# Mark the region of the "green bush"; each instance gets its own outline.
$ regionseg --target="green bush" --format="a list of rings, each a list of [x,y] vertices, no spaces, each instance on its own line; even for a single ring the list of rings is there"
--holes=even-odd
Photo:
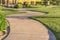
[[[30,5],[29,2],[24,2],[23,5],[24,8],[28,8],[31,7],[31,3]]]
[[[28,2],[24,2],[23,5],[24,8],[28,7]]]
[[[6,18],[4,14],[4,12],[3,14],[0,10],[0,31],[2,31],[6,29],[7,23],[6,19],[4,18]]]
[[[36,5],[42,5],[42,2],[36,2]]]
[[[15,5],[15,8],[22,8],[23,7],[22,3],[19,3]]]

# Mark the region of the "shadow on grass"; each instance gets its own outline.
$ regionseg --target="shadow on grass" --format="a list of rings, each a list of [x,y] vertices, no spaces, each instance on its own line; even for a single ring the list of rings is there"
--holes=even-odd
[[[60,16],[31,16],[33,17],[29,17],[32,18],[60,18]]]
[[[39,12],[43,13],[48,14],[48,12],[39,11],[33,10],[26,10],[29,11]]]

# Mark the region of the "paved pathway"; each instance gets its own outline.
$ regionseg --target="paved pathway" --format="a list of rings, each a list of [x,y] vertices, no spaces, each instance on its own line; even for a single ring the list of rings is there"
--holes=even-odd
[[[27,11],[26,10],[27,14],[16,14],[7,16],[8,21],[9,19],[10,25],[10,35],[9,33],[8,37],[7,37],[3,40],[51,40],[49,39],[54,40],[56,39],[52,39],[55,37],[53,36],[52,36],[50,31],[49,30],[44,27],[46,26],[44,26],[40,23],[34,20],[27,18],[30,16],[38,16],[43,14],[44,13],[36,12]]]

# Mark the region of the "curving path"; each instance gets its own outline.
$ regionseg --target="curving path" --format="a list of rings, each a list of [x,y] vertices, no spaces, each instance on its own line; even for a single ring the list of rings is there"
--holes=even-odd
[[[28,17],[33,16],[38,16],[44,14],[44,13],[37,12],[27,11],[23,9],[23,10],[22,9],[20,10],[19,8],[20,12],[21,10],[23,11],[26,11],[28,13],[26,14],[20,14],[8,15],[7,18],[9,20],[10,24],[10,35],[9,33],[8,37],[7,37],[3,40],[55,40],[54,37],[50,31],[46,28],[45,27],[45,26],[38,22],[34,20],[28,18]]]

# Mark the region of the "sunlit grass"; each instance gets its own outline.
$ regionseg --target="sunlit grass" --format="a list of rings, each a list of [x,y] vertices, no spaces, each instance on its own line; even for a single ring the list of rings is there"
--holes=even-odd
[[[45,12],[47,14],[43,16],[51,16],[60,17],[60,7],[56,6],[57,7],[49,7],[41,6],[37,8],[28,8],[28,10],[41,12]]]

